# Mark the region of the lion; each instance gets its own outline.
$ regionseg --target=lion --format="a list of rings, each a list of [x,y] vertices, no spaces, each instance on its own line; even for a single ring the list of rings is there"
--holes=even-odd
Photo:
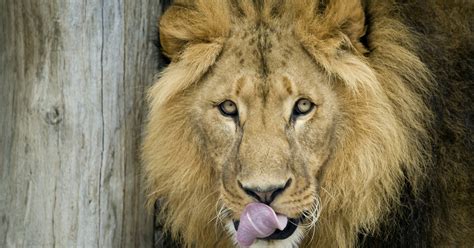
[[[236,232],[242,212],[248,204],[255,202],[266,204],[289,220],[288,227],[254,243],[251,247],[474,246],[472,150],[473,151],[472,114],[474,42],[472,32],[473,1],[333,0],[175,0],[160,19],[159,32],[162,51],[171,61],[148,92],[149,113],[142,150],[145,186],[149,207],[160,201],[160,215],[166,232],[182,247],[237,247]]]

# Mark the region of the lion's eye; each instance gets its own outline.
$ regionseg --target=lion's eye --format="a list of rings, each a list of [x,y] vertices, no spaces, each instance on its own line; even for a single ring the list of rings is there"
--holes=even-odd
[[[234,117],[238,115],[238,111],[237,106],[233,101],[229,100],[226,100],[220,104],[219,105],[219,109],[222,114],[226,116],[229,116]]]
[[[311,112],[315,106],[316,105],[309,100],[307,99],[302,98],[304,99],[299,99],[296,103],[293,110],[293,115],[296,116],[300,116],[305,115]]]

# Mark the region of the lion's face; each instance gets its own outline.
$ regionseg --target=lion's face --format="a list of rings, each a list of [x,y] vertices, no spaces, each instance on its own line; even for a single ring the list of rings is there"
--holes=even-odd
[[[381,24],[368,28],[361,1],[338,0],[322,4],[312,0],[266,1],[179,0],[167,10],[160,23],[160,39],[165,53],[172,61],[149,92],[150,113],[143,149],[143,156],[149,204],[161,199],[161,211],[166,229],[187,247],[229,247],[231,241],[224,232],[235,233],[240,215],[250,202],[264,202],[279,214],[287,216],[290,224],[284,230],[256,243],[276,247],[292,247],[301,239],[304,245],[313,244],[323,247],[348,247],[355,244],[359,231],[375,231],[381,218],[386,215],[396,203],[407,176],[418,175],[423,167],[425,123],[431,117],[419,92],[429,92],[424,80],[429,78],[427,69],[404,45],[412,41],[394,39],[395,36],[406,37],[409,32],[398,22],[382,19]],[[313,226],[320,215],[318,227]]]
[[[318,178],[331,156],[338,119],[338,103],[335,91],[310,57],[289,35],[269,33],[263,30],[261,35],[266,35],[269,46],[259,53],[257,36],[246,32],[239,32],[239,36],[231,38],[215,66],[196,88],[191,97],[198,108],[193,110],[193,119],[201,132],[205,151],[211,159],[219,176],[220,194],[224,207],[230,210],[232,219],[237,221],[245,206],[249,203],[258,201],[268,204],[278,213],[283,214],[296,221],[305,216],[316,218],[318,201],[317,196]]]

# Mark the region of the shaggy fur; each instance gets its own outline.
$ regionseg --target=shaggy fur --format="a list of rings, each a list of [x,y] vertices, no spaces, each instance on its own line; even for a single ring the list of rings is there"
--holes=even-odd
[[[143,149],[146,186],[150,207],[160,198],[165,228],[175,240],[188,247],[232,247],[233,242],[225,227],[228,220],[237,218],[247,199],[230,181],[236,181],[232,173],[239,174],[230,161],[217,153],[227,136],[212,136],[217,132],[225,133],[226,127],[211,133],[218,119],[207,120],[201,109],[196,106],[196,101],[207,101],[210,91],[222,89],[216,78],[224,78],[226,72],[236,71],[234,77],[244,80],[258,70],[253,82],[266,82],[283,67],[327,82],[317,89],[333,108],[317,115],[326,117],[328,129],[312,130],[317,134],[326,134],[329,138],[317,144],[321,149],[310,151],[317,154],[318,165],[302,169],[312,175],[307,184],[298,179],[295,187],[311,187],[306,193],[309,206],[297,209],[313,211],[300,246],[310,247],[474,245],[473,186],[472,150],[473,78],[474,39],[472,34],[474,7],[471,1],[431,1],[281,0],[232,1],[228,0],[175,1],[160,20],[160,39],[163,51],[172,61],[149,92],[150,113]],[[296,83],[290,82],[279,91],[263,83],[250,98],[272,98],[272,92],[291,92]],[[248,144],[249,150],[242,158],[249,165],[260,156],[266,144]],[[257,134],[259,129],[249,120],[240,137],[242,144],[256,142],[249,133]],[[289,160],[284,149],[286,143],[275,140],[274,164]],[[289,45],[299,57],[291,61],[303,61],[293,67],[279,57]],[[313,154],[297,151],[305,159],[311,160]],[[273,179],[284,174],[275,166]],[[279,130],[277,122],[270,122],[271,129]],[[252,40],[258,49],[246,51],[246,47],[252,47]],[[255,172],[261,165],[248,166]],[[279,135],[265,136],[271,140]],[[250,180],[248,175],[238,180]],[[311,136],[304,144],[313,142]],[[284,205],[278,201],[274,208]],[[321,208],[314,208],[317,201]]]

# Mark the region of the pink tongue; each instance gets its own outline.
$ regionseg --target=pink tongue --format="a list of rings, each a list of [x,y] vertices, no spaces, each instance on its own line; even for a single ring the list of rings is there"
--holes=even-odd
[[[259,203],[251,203],[246,206],[240,218],[240,223],[237,232],[237,240],[239,244],[244,247],[248,247],[258,238],[264,238],[270,236],[277,229],[282,230],[286,227],[288,220],[286,216],[281,215],[277,215],[272,208],[265,204]]]

